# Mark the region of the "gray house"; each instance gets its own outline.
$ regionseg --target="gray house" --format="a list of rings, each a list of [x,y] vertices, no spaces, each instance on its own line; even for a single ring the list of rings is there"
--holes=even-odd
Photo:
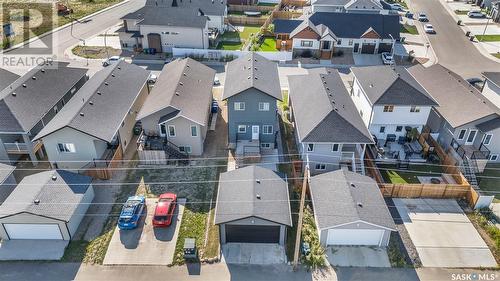
[[[43,158],[42,142],[32,140],[42,129],[70,100],[76,92],[87,80],[86,69],[68,67],[68,63],[54,62],[49,65],[40,65],[32,69],[26,74],[12,82],[4,89],[0,91],[0,161],[9,163],[18,159],[24,155],[28,155],[33,164],[37,164],[37,157],[35,153],[39,152],[39,156]]]
[[[215,74],[215,70],[189,58],[185,59],[178,59],[165,65],[155,85],[136,118],[142,123],[143,135],[141,139],[142,149],[149,150],[165,150],[168,155],[172,148],[191,155],[202,155],[204,142],[208,130],[212,98],[212,90]],[[161,144],[155,147],[155,143]]]
[[[15,187],[16,183],[13,173],[16,167],[0,163],[0,205],[7,198]]]
[[[380,11],[384,9],[384,7],[380,0],[315,0],[311,1],[312,12],[332,12],[367,13],[380,13]]]
[[[338,170],[311,177],[310,182],[310,189],[316,224],[318,231],[321,245],[326,246],[351,245],[364,245],[386,247],[389,243],[390,233],[396,230],[395,225],[376,182],[372,178],[344,170]]]
[[[309,165],[312,174],[321,173],[338,169],[344,164],[350,166],[353,171],[364,173],[364,166],[363,162],[366,146],[374,142],[372,138],[349,95],[337,70],[333,69],[325,69],[322,74],[315,71],[307,75],[289,76],[289,95],[291,111],[291,119],[295,128],[295,135],[298,148],[303,160]]]
[[[271,170],[257,166],[249,166],[220,174],[218,192],[215,213],[215,224],[219,226],[220,240],[223,245],[227,243],[267,243],[285,245],[287,227],[292,227],[288,188],[287,181]]]
[[[276,63],[272,62],[257,54],[251,53],[228,63],[226,73],[226,82],[224,88],[223,99],[227,101],[228,113],[228,140],[230,148],[237,148],[237,154],[243,154],[259,152],[259,147],[266,149],[274,149],[277,133],[279,129],[277,111],[277,100],[282,100],[278,71]]]
[[[19,240],[23,239],[38,240],[71,240],[94,197],[93,189],[90,177],[62,170],[53,170],[39,173],[25,177],[0,207],[0,237],[4,240]]]
[[[35,140],[42,139],[50,162],[54,168],[74,169],[96,167],[106,167],[111,159],[121,158],[122,154],[131,142],[136,116],[148,94],[147,80],[149,76],[149,72],[138,66],[121,61],[105,68],[95,74],[78,92],[74,99],[64,107],[56,117],[36,136]]]
[[[487,98],[496,106],[500,109],[500,72],[483,72],[482,74],[485,79],[483,88],[482,89],[482,94]]]

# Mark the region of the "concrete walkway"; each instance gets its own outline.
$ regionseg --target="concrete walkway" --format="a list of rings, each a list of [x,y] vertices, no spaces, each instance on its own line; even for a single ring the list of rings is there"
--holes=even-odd
[[[286,256],[284,247],[277,244],[242,243],[228,243],[222,246],[222,261],[228,264],[255,264],[259,265],[282,264],[286,263]]]
[[[65,249],[69,242],[64,240],[8,240],[0,242],[0,260],[59,260],[63,257]]]
[[[335,246],[337,247],[329,246],[326,251],[327,258],[330,264],[334,266],[359,267],[391,267],[386,248],[371,247],[365,246]]]

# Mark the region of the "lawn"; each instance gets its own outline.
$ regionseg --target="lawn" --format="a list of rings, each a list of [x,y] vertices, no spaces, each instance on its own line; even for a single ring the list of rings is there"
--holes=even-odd
[[[500,53],[492,53],[494,54],[490,54],[493,56],[500,59]]]
[[[250,38],[250,36],[257,34],[260,31],[261,27],[262,26],[245,26],[242,32],[239,34],[242,41],[244,41],[244,42]]]
[[[241,42],[220,42],[217,47],[216,49],[223,50],[241,50],[242,46],[243,46]]]
[[[261,45],[259,46],[258,51],[277,51],[276,46],[276,39],[272,37],[266,37]]]
[[[417,35],[419,34],[417,29],[416,26],[407,24],[401,24],[400,28],[400,32],[403,33],[407,33],[415,35]]]
[[[257,7],[258,6],[269,6],[273,7],[277,5],[276,3],[258,3]]]
[[[112,48],[113,47],[91,46],[76,46],[72,49],[72,53],[77,56],[85,58],[94,59],[104,59],[108,57],[115,56],[117,56],[121,54],[121,50]]]
[[[490,191],[500,192],[500,179],[499,181],[500,173],[500,164],[494,163],[490,163],[492,164],[487,164],[485,171],[481,174],[478,174],[479,184],[479,186],[481,190]],[[500,199],[500,194],[495,194],[495,199]]]
[[[382,164],[377,166],[385,182],[397,184],[406,183],[412,184],[417,183],[421,183],[416,176],[441,176],[442,172],[442,167],[435,165],[410,165],[408,170],[404,170],[398,169],[393,165]]]
[[[500,35],[477,35],[475,36],[478,41],[487,42],[493,42],[500,41]]]
[[[466,10],[455,10],[455,12],[454,10],[455,14],[460,15],[468,15],[466,14],[470,11]]]

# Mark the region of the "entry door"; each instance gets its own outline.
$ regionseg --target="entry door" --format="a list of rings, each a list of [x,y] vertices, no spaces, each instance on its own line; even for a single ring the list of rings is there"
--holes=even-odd
[[[477,130],[471,130],[469,133],[469,134],[465,143],[466,145],[470,145],[474,143],[475,138],[477,134]]]
[[[260,127],[258,126],[254,126],[256,125],[252,126],[252,140],[258,140],[259,138],[259,129]]]
[[[355,43],[354,46],[353,51],[354,53],[358,53],[359,47],[359,43]]]

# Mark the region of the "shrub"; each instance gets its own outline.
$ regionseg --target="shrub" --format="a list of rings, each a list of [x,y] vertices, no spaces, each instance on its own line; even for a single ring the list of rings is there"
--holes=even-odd
[[[308,207],[304,209],[303,223],[301,237],[302,235],[302,241],[308,243],[310,247],[310,253],[307,255],[303,255],[302,260],[305,265],[310,269],[321,268],[326,266],[325,257],[325,249],[321,245],[317,234],[317,230],[312,212]]]

